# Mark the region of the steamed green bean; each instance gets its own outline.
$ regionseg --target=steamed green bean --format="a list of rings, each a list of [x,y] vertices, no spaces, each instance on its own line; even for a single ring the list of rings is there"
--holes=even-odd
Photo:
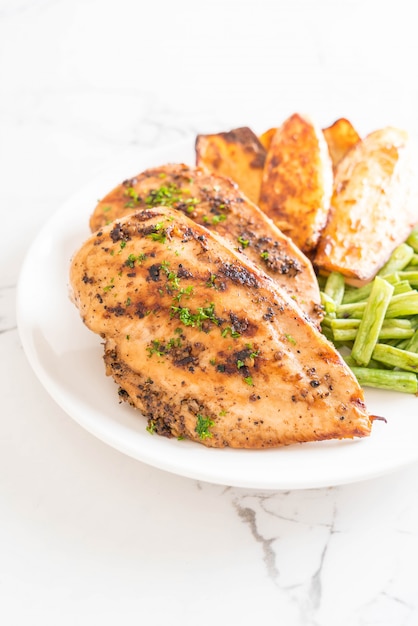
[[[333,272],[325,279],[321,279],[321,296],[325,314],[322,324],[322,329],[327,338],[334,343],[339,350],[343,350],[344,358],[361,385],[418,394],[418,226],[404,244],[397,247],[387,262],[372,281],[359,287],[346,284],[340,272]]]

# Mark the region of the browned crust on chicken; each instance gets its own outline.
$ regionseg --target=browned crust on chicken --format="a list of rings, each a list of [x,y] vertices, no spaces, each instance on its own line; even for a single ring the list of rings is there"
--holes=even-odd
[[[212,447],[265,448],[305,441],[368,436],[371,429],[371,421],[364,404],[363,392],[351,372],[335,349],[303,315],[294,302],[263,273],[244,261],[242,256],[224,246],[222,240],[181,213],[165,207],[157,207],[138,212],[104,227],[89,238],[72,259],[70,278],[73,298],[86,325],[105,339],[105,358],[107,370],[120,386],[120,396],[142,411],[148,419],[149,428],[169,437],[185,437]]]
[[[310,261],[287,236],[282,233],[262,211],[245,197],[231,180],[182,164],[171,164],[146,170],[119,185],[98,203],[90,219],[90,227],[93,232],[106,224],[142,208],[150,208],[158,204],[162,204],[182,212],[196,222],[224,237],[234,249],[260,267],[284,289],[317,325],[323,317],[317,280]]]

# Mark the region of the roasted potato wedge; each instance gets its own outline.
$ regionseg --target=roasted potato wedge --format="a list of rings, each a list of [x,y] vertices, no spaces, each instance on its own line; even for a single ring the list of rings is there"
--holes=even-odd
[[[406,132],[392,127],[388,127],[372,132],[346,154],[336,168],[329,220],[321,236],[314,264],[323,272],[340,271],[345,277],[359,281],[370,281],[387,260],[395,248],[404,241],[418,220],[418,200],[416,190],[416,158],[415,149]]]
[[[349,120],[345,118],[339,118],[330,126],[323,129],[324,136],[327,142],[330,155],[334,169],[349,150],[361,140],[360,136],[355,129]]]
[[[277,127],[274,127],[267,130],[259,136],[259,139],[261,143],[267,151],[270,147],[271,142],[274,135],[277,130]]]
[[[322,230],[326,224],[332,192],[333,172],[327,144],[323,132],[310,119],[299,114],[294,114],[286,120],[273,136],[264,167],[259,204],[260,208],[269,216],[280,230],[290,237],[305,254],[311,254],[315,249]]]
[[[255,133],[249,127],[241,127],[230,131],[214,134],[198,135],[195,142],[196,160],[196,165],[204,169],[209,173],[213,173],[231,178],[239,187],[242,192],[253,202],[257,204],[259,199],[262,174],[266,155],[266,151]]]

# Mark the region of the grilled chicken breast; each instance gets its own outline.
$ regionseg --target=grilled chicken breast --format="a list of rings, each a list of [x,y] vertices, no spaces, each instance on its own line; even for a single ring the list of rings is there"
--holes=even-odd
[[[99,202],[90,219],[91,230],[95,231],[105,224],[142,208],[148,208],[158,205],[166,205],[184,213],[196,222],[224,237],[226,241],[242,255],[258,265],[282,287],[317,325],[322,318],[319,289],[312,264],[288,237],[284,235],[262,211],[242,194],[235,183],[224,177],[206,173],[200,168],[193,168],[183,164],[171,164],[160,167],[149,169],[134,178],[124,181]]]
[[[395,248],[404,241],[418,220],[417,176],[418,172],[415,150],[406,132],[395,128],[388,127],[371,133],[351,149],[336,167],[334,188],[328,222],[322,233],[314,263],[324,272],[339,271],[347,278],[362,281],[370,281],[387,260]]]
[[[259,206],[274,222],[281,231],[290,237],[303,252],[309,255],[315,250],[322,230],[326,224],[332,192],[333,171],[327,143],[322,130],[307,118],[295,113],[284,122],[274,135],[267,153],[260,194]]]
[[[73,257],[70,273],[72,297],[86,325],[105,340],[105,359],[108,372],[120,386],[120,396],[139,409],[148,419],[148,429],[169,437],[184,437],[211,447],[265,448],[305,441],[368,436],[371,429],[371,420],[364,404],[363,392],[341,357],[284,291],[240,254],[225,246],[223,240],[179,211],[166,207],[152,207],[117,220],[93,234]]]

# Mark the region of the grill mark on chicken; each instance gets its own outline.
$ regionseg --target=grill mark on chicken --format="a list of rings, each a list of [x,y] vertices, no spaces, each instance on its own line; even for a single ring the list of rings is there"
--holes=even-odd
[[[230,246],[260,267],[291,295],[308,316],[318,325],[323,315],[316,278],[310,261],[266,216],[241,193],[233,182],[223,177],[205,173],[202,169],[189,167],[183,164],[172,164],[157,168],[153,168],[125,181],[99,202],[90,220],[91,230],[96,231],[108,223],[141,209],[147,211],[140,219],[145,221],[149,211],[159,203],[179,211],[227,240]],[[185,243],[193,236],[191,230],[183,234]],[[113,235],[118,236],[118,230]]]
[[[101,246],[95,246],[96,236],[92,236],[75,255],[71,268],[72,296],[86,325],[105,339],[105,368],[120,387],[120,398],[140,410],[147,417],[149,429],[168,437],[185,437],[212,447],[262,448],[304,441],[369,435],[372,424],[363,403],[363,393],[354,377],[339,355],[287,295],[271,279],[249,264],[209,232],[180,213],[165,207],[158,207],[147,213],[141,212],[102,228]],[[171,229],[166,240],[151,238],[152,234]],[[123,239],[112,240],[115,232],[123,233]],[[149,280],[151,266],[158,280]],[[95,276],[94,284],[84,280],[85,276]]]
[[[116,223],[114,227],[110,232],[110,236],[113,243],[115,243],[119,241],[127,241],[131,238],[130,237],[127,233],[124,232],[123,228],[120,223]],[[97,236],[101,236],[103,234],[99,232]]]
[[[247,271],[245,267],[240,266],[236,264],[224,263],[219,268],[219,272],[224,276],[230,279],[232,282],[250,287],[258,288],[258,283],[257,278],[252,273]]]

